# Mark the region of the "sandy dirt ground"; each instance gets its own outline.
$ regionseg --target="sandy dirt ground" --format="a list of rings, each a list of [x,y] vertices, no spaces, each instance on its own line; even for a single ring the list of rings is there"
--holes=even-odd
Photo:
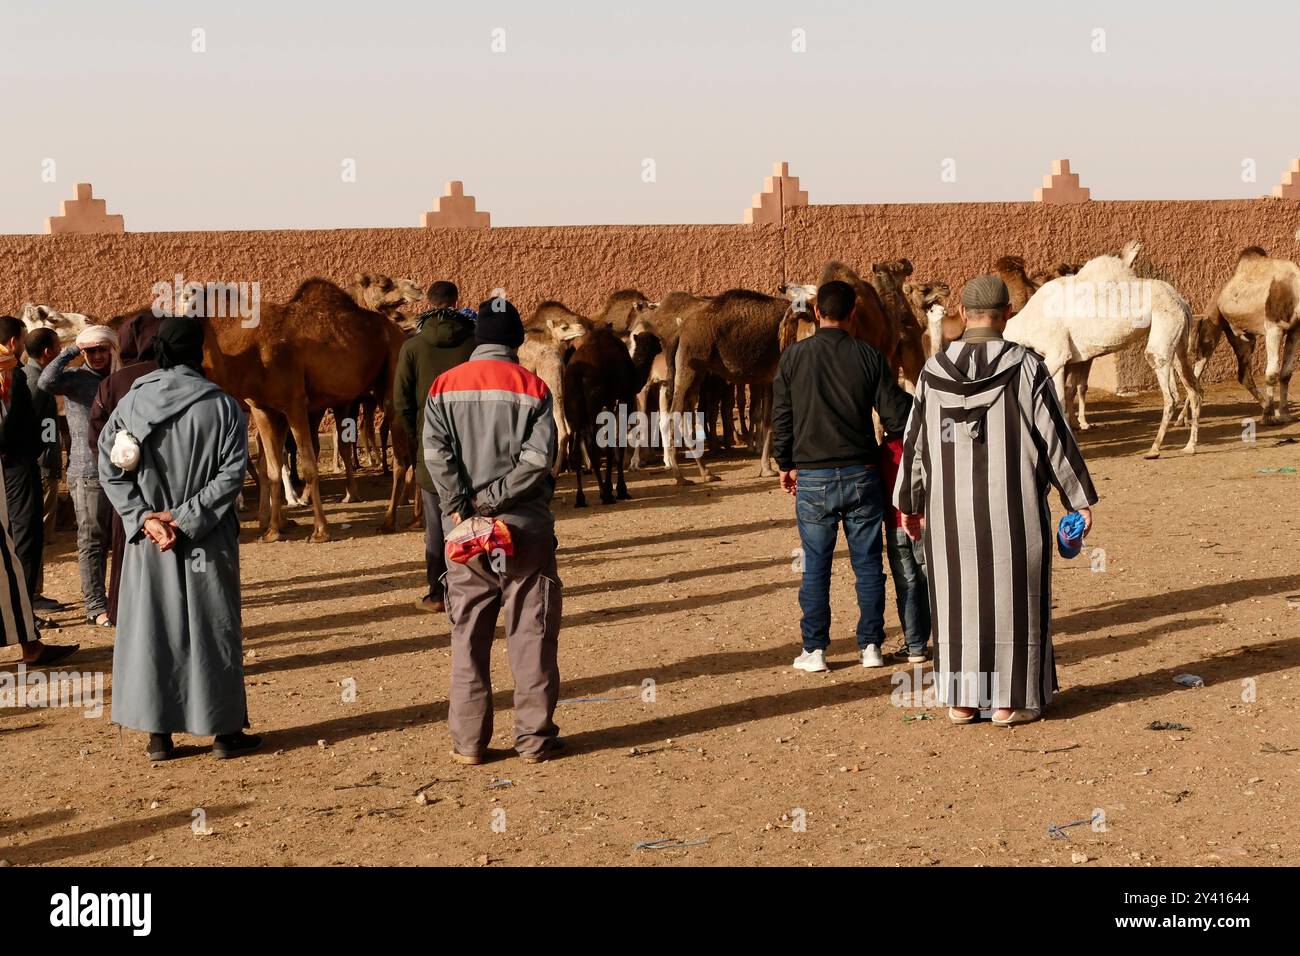
[[[144,737],[73,709],[0,709],[0,857],[14,865],[738,864],[1037,865],[1299,864],[1296,794],[1300,783],[1300,614],[1286,600],[1300,591],[1296,554],[1300,474],[1276,470],[1300,465],[1300,427],[1261,428],[1253,445],[1242,441],[1242,419],[1255,413],[1235,387],[1211,392],[1197,456],[1178,454],[1187,432],[1175,431],[1165,459],[1142,461],[1158,414],[1151,398],[1094,402],[1096,428],[1082,440],[1102,499],[1088,546],[1105,550],[1104,571],[1088,558],[1056,562],[1054,623],[1061,690],[1047,720],[1015,729],[949,725],[942,710],[901,707],[891,700],[898,665],[866,671],[856,661],[851,576],[842,544],[833,582],[833,671],[815,676],[790,669],[799,644],[792,501],[739,455],[720,463],[721,482],[678,490],[659,472],[641,472],[630,485],[635,501],[574,511],[570,476],[556,499],[565,602],[559,723],[570,746],[566,758],[528,767],[510,752],[511,686],[502,646],[495,653],[498,758],[478,768],[453,765],[447,757],[448,623],[415,607],[423,580],[420,534],[376,535],[381,478],[366,479],[367,503],[341,506],[338,480],[325,485],[336,541],[310,545],[302,519],[290,542],[262,545],[246,512],[242,555],[247,688],[254,730],[267,735],[263,752],[240,761],[214,761],[206,741],[180,737],[184,758],[153,766],[143,757]],[[60,614],[57,640],[84,644],[70,664],[111,677],[111,631],[83,626],[79,604]],[[63,531],[49,551],[47,593],[80,601],[72,531]],[[1047,828],[1095,816],[1105,817],[1053,839]],[[890,586],[887,651],[900,645]],[[1188,730],[1146,730],[1153,720],[1183,723]],[[1199,690],[1174,683],[1185,672],[1204,678]],[[655,839],[689,845],[636,850]]]

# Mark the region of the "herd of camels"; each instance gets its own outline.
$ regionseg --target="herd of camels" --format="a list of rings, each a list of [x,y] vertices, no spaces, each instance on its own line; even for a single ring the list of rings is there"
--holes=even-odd
[[[875,263],[865,279],[843,262],[828,262],[817,284],[786,283],[773,295],[738,288],[710,296],[674,291],[656,301],[630,288],[613,292],[596,315],[584,316],[555,301],[544,302],[529,316],[519,358],[552,389],[560,446],[556,472],[572,466],[577,476],[576,506],[585,506],[581,472],[592,470],[605,504],[626,496],[624,451],[632,450],[631,469],[639,468],[653,449],[678,483],[687,483],[677,452],[687,447],[702,480],[716,480],[703,459],[703,450],[734,444],[737,421],[741,439],[759,452],[760,475],[771,475],[771,386],[783,348],[814,332],[816,285],[839,278],[856,289],[857,305],[849,332],[884,353],[906,388],[914,388],[927,357],[961,334],[960,320],[947,309],[949,285],[914,280],[909,259]],[[1142,341],[1163,396],[1163,415],[1148,458],[1157,458],[1182,388],[1185,394],[1177,424],[1191,423],[1186,453],[1196,450],[1203,369],[1221,338],[1227,338],[1237,359],[1238,379],[1261,404],[1265,423],[1290,422],[1287,393],[1300,334],[1300,266],[1252,246],[1241,252],[1233,274],[1201,317],[1168,282],[1139,278],[1132,267],[1141,247],[1135,240],[1116,253],[1029,273],[1023,258],[1005,255],[992,265],[1010,289],[1013,315],[1005,336],[1041,354],[1076,427],[1086,429],[1087,374],[1093,359]],[[238,318],[205,318],[205,364],[211,379],[246,405],[258,436],[259,521],[263,540],[279,540],[290,523],[284,507],[310,500],[314,514],[313,542],[330,537],[319,488],[318,427],[326,411],[362,422],[357,439],[374,454],[373,424],[377,408],[389,422],[396,360],[424,294],[414,281],[362,273],[347,290],[321,277],[306,280],[286,303],[263,305],[255,328]],[[403,428],[392,428],[392,487],[380,531],[395,531],[397,507],[407,496],[412,448]],[[27,327],[52,327],[66,340],[94,319],[30,304],[22,315]],[[629,431],[612,440],[601,426],[633,409],[656,425],[629,440]],[[287,436],[295,440],[305,500],[295,500],[284,459]],[[1262,335],[1268,352],[1265,389],[1258,387],[1251,369],[1255,340]],[[353,454],[340,454],[347,479],[348,500],[356,498]],[[1061,308],[1086,298],[1091,308]],[[378,463],[388,467],[381,443]]]

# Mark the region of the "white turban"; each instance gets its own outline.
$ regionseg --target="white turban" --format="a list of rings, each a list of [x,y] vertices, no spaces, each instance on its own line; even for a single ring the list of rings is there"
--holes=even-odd
[[[117,334],[113,329],[105,325],[91,325],[84,328],[77,336],[75,342],[76,346],[81,349],[103,347],[108,347],[111,352],[110,372],[116,372],[121,366],[119,350],[119,342]]]

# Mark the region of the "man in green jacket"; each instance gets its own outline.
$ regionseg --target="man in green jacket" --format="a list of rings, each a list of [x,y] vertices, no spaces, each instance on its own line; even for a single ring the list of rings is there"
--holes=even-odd
[[[436,281],[429,288],[427,294],[429,310],[420,315],[418,331],[401,349],[394,386],[394,406],[399,425],[405,429],[415,458],[416,480],[420,489],[425,523],[426,569],[429,591],[416,602],[431,613],[445,612],[444,586],[441,579],[446,572],[445,548],[439,499],[421,452],[425,406],[432,384],[438,376],[467,360],[475,347],[474,322],[456,309],[458,290],[454,282]]]

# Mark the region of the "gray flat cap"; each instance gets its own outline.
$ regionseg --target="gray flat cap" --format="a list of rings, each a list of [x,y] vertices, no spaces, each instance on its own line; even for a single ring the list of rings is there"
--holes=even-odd
[[[997,276],[991,274],[978,277],[967,282],[962,290],[961,303],[965,308],[975,310],[996,310],[1004,308],[1009,305],[1009,292],[1003,280]]]

